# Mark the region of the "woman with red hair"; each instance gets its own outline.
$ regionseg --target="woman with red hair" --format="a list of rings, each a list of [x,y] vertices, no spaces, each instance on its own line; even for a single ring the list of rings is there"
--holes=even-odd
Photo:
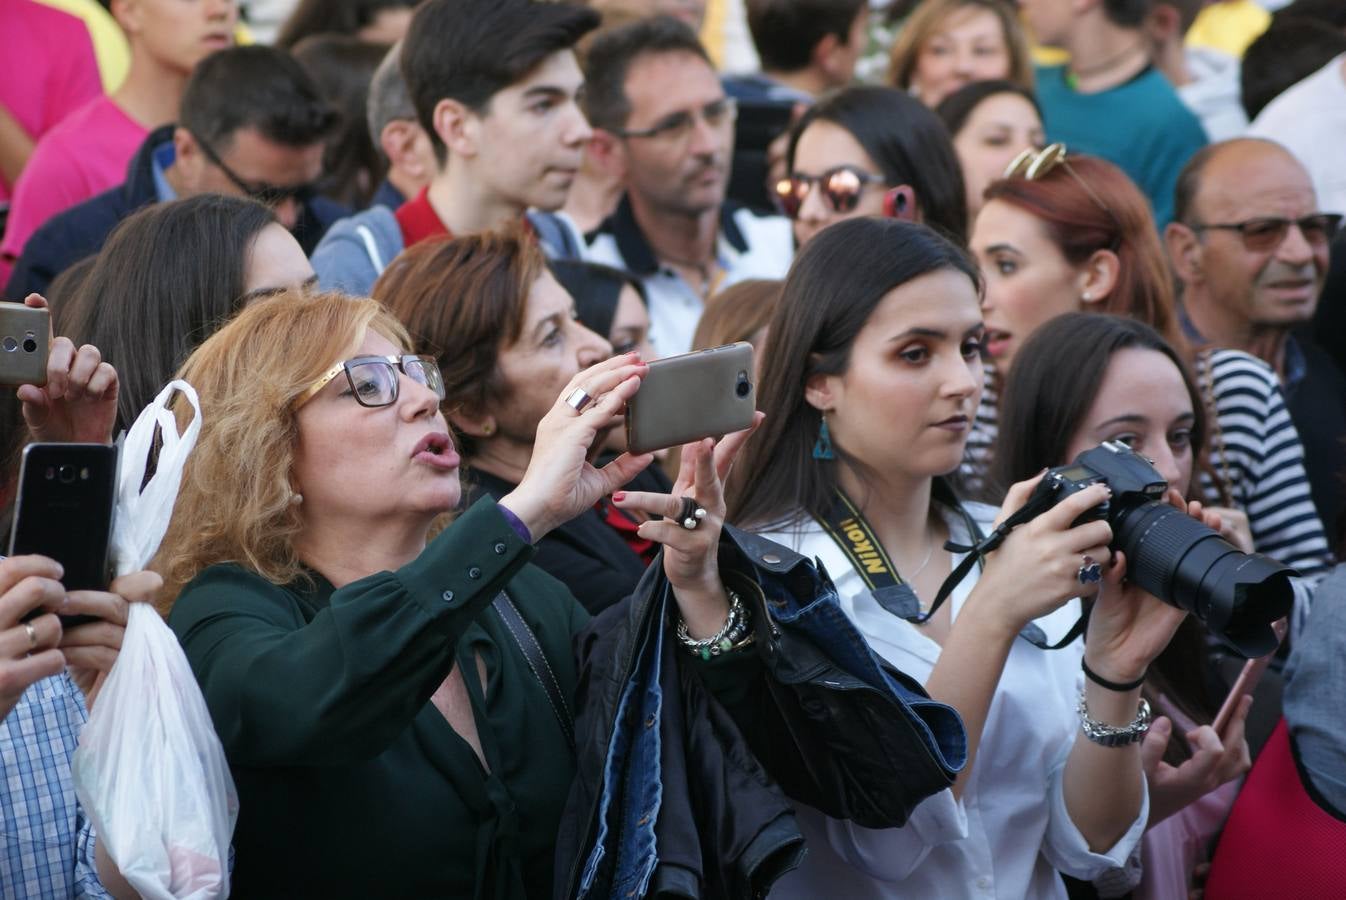
[[[1015,355],[1037,328],[1058,315],[1081,310],[1135,318],[1155,329],[1193,364],[1213,428],[1201,479],[1206,498],[1230,522],[1247,531],[1255,549],[1297,569],[1311,585],[1327,572],[1329,556],[1325,535],[1310,496],[1300,443],[1273,371],[1251,355],[1232,350],[1195,347],[1185,336],[1167,263],[1146,197],[1116,165],[1090,156],[1068,156],[1064,146],[1056,143],[1039,152],[1025,151],[984,194],[985,202],[975,222],[971,245],[986,278],[983,305],[990,370],[967,452],[966,472],[975,484],[985,477],[997,429],[998,386],[1013,368]],[[1296,606],[1297,621],[1307,610],[1306,598]]]

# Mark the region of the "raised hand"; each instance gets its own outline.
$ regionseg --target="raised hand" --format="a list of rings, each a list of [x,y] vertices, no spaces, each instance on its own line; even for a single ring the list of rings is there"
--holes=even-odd
[[[1155,718],[1140,748],[1150,797],[1150,827],[1224,784],[1246,774],[1251,767],[1250,751],[1245,738],[1246,719],[1252,703],[1252,696],[1244,696],[1221,734],[1217,734],[1211,726],[1204,725],[1187,732],[1185,737],[1192,751],[1192,757],[1176,767],[1165,763],[1162,758],[1172,733],[1172,721],[1166,717]]]
[[[639,390],[640,381],[649,369],[634,352],[599,363],[575,376],[537,427],[532,456],[521,483],[499,503],[523,520],[535,541],[554,528],[592,507],[599,499],[626,484],[652,461],[652,455],[622,454],[599,470],[589,462],[590,451],[601,434],[620,422],[626,402]],[[579,410],[566,401],[580,389],[590,398]]]
[[[62,614],[94,616],[96,620],[65,629],[58,645],[71,676],[84,695],[87,708],[92,709],[97,696],[120,651],[131,602],[151,602],[162,585],[161,577],[152,571],[142,571],[123,576],[112,583],[107,591],[74,591],[69,594]]]
[[[0,720],[9,713],[29,686],[40,679],[58,674],[64,668],[65,660],[56,647],[62,636],[61,622],[51,611],[64,608],[66,593],[59,580],[63,574],[61,566],[50,558],[28,555],[0,560]],[[21,621],[32,612],[49,611],[26,621]]]
[[[77,348],[66,336],[53,339],[48,357],[46,386],[22,385],[17,390],[24,418],[35,440],[47,442],[109,443],[117,412],[118,378],[115,369],[103,360],[98,348],[87,344]],[[23,301],[30,307],[45,308],[47,303],[40,295],[31,294]]]

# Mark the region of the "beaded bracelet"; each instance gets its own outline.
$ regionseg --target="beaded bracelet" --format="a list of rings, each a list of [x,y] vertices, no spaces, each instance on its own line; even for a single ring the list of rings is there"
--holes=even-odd
[[[730,601],[729,615],[723,628],[716,634],[706,639],[696,640],[691,638],[686,621],[680,619],[676,632],[677,638],[690,653],[704,660],[708,660],[721,654],[750,645],[754,636],[750,633],[748,610],[737,593],[726,587],[726,593]]]

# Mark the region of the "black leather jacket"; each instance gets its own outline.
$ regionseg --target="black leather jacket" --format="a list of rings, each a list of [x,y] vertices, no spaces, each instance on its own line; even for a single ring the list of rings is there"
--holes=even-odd
[[[966,737],[956,711],[929,700],[920,685],[878,660],[841,610],[828,575],[797,553],[760,537],[725,526],[720,549],[721,573],[753,612],[755,647],[704,664],[688,654],[672,635],[678,612],[661,564],[651,565],[630,600],[599,615],[575,640],[580,682],[576,726],[578,772],[557,837],[557,898],[657,897],[740,898],[765,896],[776,879],[802,859],[803,841],[792,814],[795,800],[870,828],[900,826],[921,800],[951,785],[966,756]]]

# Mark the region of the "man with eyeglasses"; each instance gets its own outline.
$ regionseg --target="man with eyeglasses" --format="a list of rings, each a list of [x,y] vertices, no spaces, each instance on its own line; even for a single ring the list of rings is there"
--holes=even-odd
[[[1183,322],[1194,342],[1246,351],[1270,365],[1281,380],[1291,417],[1302,438],[1312,494],[1323,522],[1331,532],[1346,507],[1346,491],[1340,478],[1343,442],[1346,438],[1346,378],[1324,352],[1291,331],[1313,319],[1328,266],[1330,246],[1343,216],[1320,209],[1312,180],[1298,160],[1281,145],[1263,139],[1237,139],[1209,146],[1194,156],[1180,174],[1175,193],[1175,221],[1165,229],[1168,255],[1182,287]]]
[[[596,133],[588,150],[622,173],[625,193],[614,214],[587,241],[585,258],[626,269],[641,278],[648,292],[652,341],[660,357],[688,351],[706,299],[723,287],[747,278],[783,278],[793,255],[790,225],[781,217],[756,215],[725,202],[734,138],[735,104],[727,95],[698,38],[687,25],[668,16],[636,22],[601,34],[591,46],[586,60],[587,92],[585,106]]]
[[[6,296],[19,297],[44,292],[55,277],[76,262],[99,251],[114,228],[126,217],[148,204],[209,193],[249,197],[272,207],[281,223],[291,230],[306,253],[311,253],[328,226],[347,211],[343,207],[313,194],[313,185],[322,173],[323,142],[337,123],[338,113],[324,100],[315,83],[287,52],[270,47],[244,46],[219,51],[198,64],[185,88],[177,124],[161,127],[150,133],[128,166],[126,181],[50,219],[30,237],[6,287]]]

